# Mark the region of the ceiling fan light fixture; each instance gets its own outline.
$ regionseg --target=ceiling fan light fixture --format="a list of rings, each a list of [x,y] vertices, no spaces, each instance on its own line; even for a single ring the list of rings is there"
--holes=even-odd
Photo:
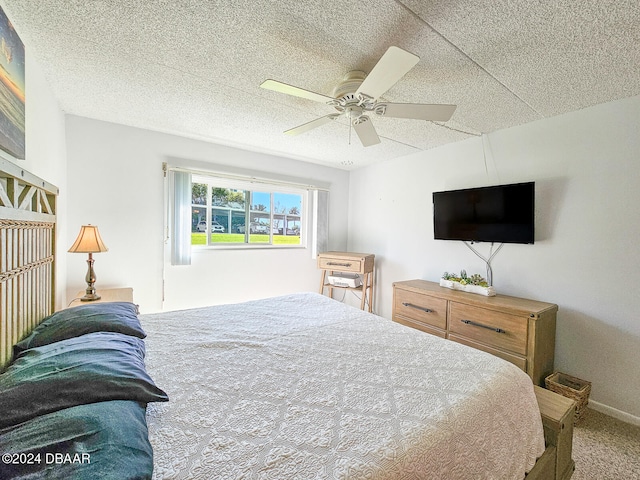
[[[363,114],[363,108],[357,105],[353,105],[345,107],[345,112],[347,116],[351,121],[356,122]]]

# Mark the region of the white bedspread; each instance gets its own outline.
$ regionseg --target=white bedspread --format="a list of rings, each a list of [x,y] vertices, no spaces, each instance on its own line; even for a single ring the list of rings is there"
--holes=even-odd
[[[530,378],[513,365],[488,354],[414,330],[310,292],[244,303],[140,316],[147,334],[147,369],[158,385],[167,391],[171,402],[150,404],[147,415],[155,465],[154,478],[318,480],[333,479],[522,479],[544,450],[542,425]]]

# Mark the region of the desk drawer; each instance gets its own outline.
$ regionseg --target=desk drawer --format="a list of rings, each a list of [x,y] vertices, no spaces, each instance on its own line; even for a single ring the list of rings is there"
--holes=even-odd
[[[450,331],[466,338],[480,342],[492,347],[522,355],[527,355],[527,333],[528,319],[492,310],[451,302],[450,307]]]
[[[416,322],[436,327],[440,329],[446,329],[447,323],[446,311],[447,309],[447,300],[433,297],[414,292],[396,288],[394,298],[394,315],[406,318]]]
[[[329,257],[318,257],[318,268],[321,269],[337,271],[348,272],[364,273],[364,264],[363,259],[344,258],[336,257],[337,258]]]

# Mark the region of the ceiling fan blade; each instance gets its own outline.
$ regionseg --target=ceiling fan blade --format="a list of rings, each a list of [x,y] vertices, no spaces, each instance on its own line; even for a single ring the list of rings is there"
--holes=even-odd
[[[260,86],[260,87],[277,92],[299,97],[326,104],[327,102],[335,100],[333,97],[328,96],[283,83],[272,79],[266,79]]]
[[[293,136],[301,134],[325,124],[335,119],[341,115],[339,114],[329,114],[329,115],[321,117],[301,125],[288,130],[283,133]]]
[[[381,116],[399,118],[418,119],[432,121],[441,121],[445,122],[449,120],[456,109],[456,105],[451,105],[435,104],[437,105],[423,104],[384,103],[376,105],[376,107],[384,107],[384,113],[380,113]],[[373,110],[377,112],[378,108]]]
[[[355,94],[363,94],[374,99],[378,98],[388,90],[418,63],[419,57],[395,46],[391,46],[380,59],[373,69],[358,88]]]
[[[380,143],[381,141],[372,123],[369,118],[365,116],[362,116],[353,121],[353,127],[361,142],[364,147],[374,145]]]

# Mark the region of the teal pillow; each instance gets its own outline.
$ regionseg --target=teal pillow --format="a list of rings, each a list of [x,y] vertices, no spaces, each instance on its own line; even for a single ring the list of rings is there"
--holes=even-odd
[[[113,480],[151,479],[153,469],[153,452],[148,437],[144,405],[131,401],[118,400],[77,406],[41,416],[20,424],[0,430],[0,451],[5,455],[0,463],[0,478],[6,480],[55,478],[60,479]]]
[[[156,386],[145,370],[144,361],[144,341],[136,337],[110,332],[97,332],[26,350],[9,367],[0,377],[0,428],[18,424],[34,417],[78,405],[111,400],[132,400],[144,403],[156,401],[169,401],[166,393]]]
[[[14,346],[14,356],[16,357],[24,350],[45,345],[90,333],[103,331],[110,332],[117,332],[145,339],[146,335],[140,324],[137,314],[137,305],[127,302],[106,302],[82,305],[59,311],[45,318],[29,335]]]

